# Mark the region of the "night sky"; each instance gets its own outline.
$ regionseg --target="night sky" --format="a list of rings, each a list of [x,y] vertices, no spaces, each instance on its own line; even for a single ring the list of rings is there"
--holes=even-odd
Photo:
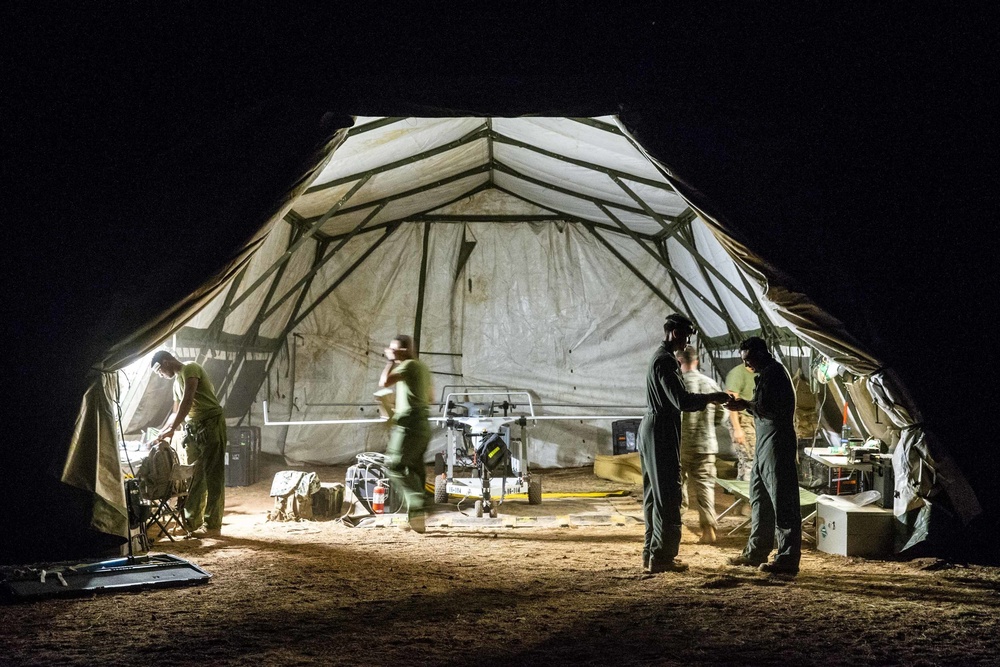
[[[8,357],[14,368],[9,408],[16,417],[3,444],[11,459],[25,463],[69,436],[88,368],[107,347],[199,285],[256,227],[231,212],[207,224],[197,214],[231,194],[247,212],[279,195],[288,182],[266,180],[265,174],[290,172],[323,126],[345,115],[591,115],[619,112],[647,148],[712,203],[748,245],[783,269],[824,308],[844,321],[887,364],[900,369],[933,425],[954,443],[956,457],[979,486],[990,477],[994,433],[982,395],[996,360],[992,338],[996,277],[996,41],[984,17],[940,6],[838,7],[822,12],[744,3],[705,16],[673,10],[656,15],[622,11],[616,4],[531,3],[501,12],[470,3],[450,12],[439,6],[333,11],[286,1],[263,13],[209,10],[200,3],[122,3],[113,7],[8,8],[3,113],[5,194]],[[269,117],[285,119],[290,131],[282,142],[234,143],[244,127]],[[212,192],[204,184],[233,184],[242,176],[261,187]],[[178,246],[191,251],[182,261],[171,254]]]

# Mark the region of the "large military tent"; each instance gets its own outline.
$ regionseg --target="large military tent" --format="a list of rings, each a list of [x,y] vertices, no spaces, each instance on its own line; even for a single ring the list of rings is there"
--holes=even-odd
[[[383,363],[379,349],[398,332],[411,333],[443,390],[498,388],[529,391],[544,416],[604,413],[623,417],[640,414],[644,399],[641,379],[649,352],[658,342],[663,312],[687,312],[697,324],[706,359],[719,379],[733,365],[737,343],[748,334],[768,336],[777,353],[808,379],[817,354],[870,381],[856,388],[855,428],[869,434],[881,411],[895,427],[878,434],[897,448],[899,516],[924,507],[922,496],[946,492],[965,523],[979,515],[979,502],[945,451],[933,450],[911,416],[915,409],[903,386],[834,319],[783,283],[777,272],[684,198],[667,168],[649,156],[617,117],[590,118],[528,117],[364,117],[333,133],[318,162],[230,264],[187,299],[108,351],[82,408],[62,480],[92,492],[105,503],[95,513],[95,523],[107,529],[124,515],[117,465],[116,430],[125,436],[162,423],[170,389],[142,363],[127,393],[116,370],[168,342],[180,358],[197,360],[211,370],[229,417],[239,423],[260,423],[265,402],[292,426],[264,429],[264,449],[297,462],[345,463],[361,452],[384,448],[385,430],[366,426],[315,424],[325,418],[376,417],[370,394]],[[585,419],[532,424],[530,462],[542,466],[583,465],[609,449],[610,423]],[[117,412],[123,423],[117,430],[111,418]]]
[[[235,420],[259,421],[264,398],[279,418],[341,417],[369,398],[383,343],[396,333],[414,333],[439,378],[533,390],[543,403],[635,406],[642,401],[640,375],[665,313],[680,309],[698,321],[706,366],[726,369],[738,338],[760,332],[790,359],[824,354],[858,376],[855,420],[891,421],[899,439],[902,508],[914,511],[909,524],[930,524],[931,506],[954,529],[978,520],[986,486],[965,455],[960,467],[951,456],[961,432],[927,387],[928,371],[908,353],[925,348],[912,326],[922,320],[896,280],[914,253],[935,247],[918,225],[905,226],[914,201],[899,195],[919,187],[902,172],[908,128],[890,110],[870,114],[853,105],[864,93],[835,96],[811,82],[782,97],[782,83],[758,72],[743,81],[736,71],[705,85],[694,38],[689,51],[670,49],[670,67],[648,39],[636,55],[603,70],[548,67],[510,77],[477,69],[406,81],[407,69],[345,73],[335,95],[324,87],[334,55],[298,65],[297,77],[251,79],[236,111],[221,103],[207,128],[178,128],[162,112],[166,148],[154,153],[135,184],[121,165],[101,190],[76,197],[61,221],[62,272],[34,254],[12,265],[22,280],[18,312],[25,369],[15,411],[33,423],[18,425],[8,444],[17,509],[11,555],[74,550],[82,536],[121,535],[124,521],[114,421],[117,404],[128,406],[125,421],[143,424],[142,400],[130,404],[124,394],[146,395],[147,376],[123,387],[117,372],[162,345],[215,365]],[[358,451],[377,448],[378,431],[304,426],[267,430],[266,449],[302,461],[345,461]],[[537,427],[538,464],[573,465],[592,459],[605,428],[580,423]],[[798,59],[796,68],[844,83],[856,71],[848,61],[842,76],[827,68],[833,56]],[[148,68],[175,94],[184,90],[184,77],[158,61]],[[52,460],[58,485],[40,471],[39,459]],[[41,317],[23,317],[31,303],[43,303]],[[938,310],[948,297],[923,291]],[[77,172],[86,172],[86,158],[69,157]],[[893,186],[871,178],[890,170]],[[107,218],[113,235],[94,233]]]

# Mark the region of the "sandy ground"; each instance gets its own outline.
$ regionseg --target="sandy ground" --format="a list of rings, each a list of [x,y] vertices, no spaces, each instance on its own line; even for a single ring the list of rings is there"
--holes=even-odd
[[[644,575],[639,566],[643,527],[637,488],[594,478],[590,469],[545,471],[544,492],[627,489],[633,493],[625,498],[546,499],[537,507],[520,500],[507,501],[496,520],[473,518],[470,504],[435,506],[424,536],[407,530],[399,517],[383,517],[372,527],[352,527],[331,520],[291,523],[266,522],[271,474],[282,466],[273,460],[257,485],[227,489],[227,516],[222,538],[154,543],[152,552],[179,555],[214,575],[209,583],[197,586],[38,601],[0,607],[0,665],[452,665],[475,664],[537,665],[760,664],[817,665],[995,665],[1000,641],[1000,569],[930,560],[887,562],[830,556],[806,546],[800,576],[787,580],[725,565],[725,558],[741,549],[746,533],[725,536],[741,519],[725,517],[717,545],[698,545],[696,513],[686,512],[681,558],[692,566],[685,574]],[[312,468],[326,481],[343,481],[343,468]],[[719,493],[720,510],[731,499]]]

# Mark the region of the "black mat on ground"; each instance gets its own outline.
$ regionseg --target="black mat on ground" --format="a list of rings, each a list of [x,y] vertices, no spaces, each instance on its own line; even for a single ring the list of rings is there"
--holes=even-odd
[[[100,592],[134,591],[168,587],[188,586],[208,582],[212,575],[189,562],[168,553],[130,558],[121,558],[96,562],[69,562],[6,567],[0,569],[0,600],[6,603],[31,601],[59,597],[71,597]]]

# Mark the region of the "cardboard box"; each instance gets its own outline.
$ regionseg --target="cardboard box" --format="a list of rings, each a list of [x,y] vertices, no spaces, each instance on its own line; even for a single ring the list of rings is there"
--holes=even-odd
[[[883,508],[877,504],[860,507],[842,497],[822,496],[817,501],[817,548],[823,552],[847,556],[878,557],[892,556],[894,550],[895,517],[892,510]]]

